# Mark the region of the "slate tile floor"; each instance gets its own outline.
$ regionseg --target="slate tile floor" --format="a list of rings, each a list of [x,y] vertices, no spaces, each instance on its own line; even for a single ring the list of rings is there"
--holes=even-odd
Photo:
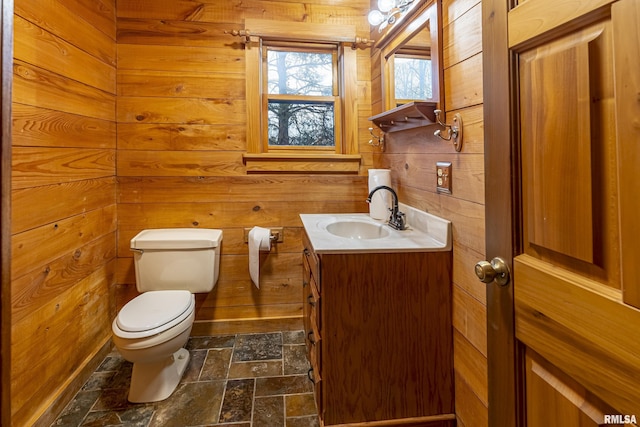
[[[183,379],[172,396],[161,402],[146,404],[132,404],[126,400],[130,379],[132,364],[122,359],[116,350],[110,353],[57,419],[51,426],[103,426],[160,427],[214,426],[253,427],[298,427],[319,426],[313,394],[313,386],[306,376],[309,367],[305,354],[304,336],[302,331],[228,336],[191,337],[187,345],[191,358]]]

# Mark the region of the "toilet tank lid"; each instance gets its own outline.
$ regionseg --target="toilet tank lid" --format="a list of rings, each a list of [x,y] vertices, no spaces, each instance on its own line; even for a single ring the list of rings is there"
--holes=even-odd
[[[160,250],[167,249],[202,249],[218,247],[222,239],[222,230],[216,229],[186,228],[167,228],[165,229],[151,229],[143,230],[131,239],[130,246],[133,249],[156,249]]]

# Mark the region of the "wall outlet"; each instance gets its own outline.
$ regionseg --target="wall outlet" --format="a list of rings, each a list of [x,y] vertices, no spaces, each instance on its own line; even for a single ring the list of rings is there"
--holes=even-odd
[[[452,188],[451,184],[452,180],[451,169],[451,162],[436,162],[436,177],[437,181],[436,186],[437,192],[439,193],[452,194]]]

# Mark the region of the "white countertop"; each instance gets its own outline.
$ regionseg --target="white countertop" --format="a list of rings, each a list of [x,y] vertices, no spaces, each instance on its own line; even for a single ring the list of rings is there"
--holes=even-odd
[[[400,211],[405,213],[407,228],[401,231],[393,229],[387,225],[386,221],[372,219],[368,213],[336,214],[299,214],[306,232],[316,253],[322,254],[353,253],[422,252],[448,251],[452,249],[451,234],[451,222],[404,204],[400,203]],[[379,225],[384,229],[385,237],[373,238],[363,238],[343,237],[333,234],[327,230],[327,226],[337,222],[364,222]]]

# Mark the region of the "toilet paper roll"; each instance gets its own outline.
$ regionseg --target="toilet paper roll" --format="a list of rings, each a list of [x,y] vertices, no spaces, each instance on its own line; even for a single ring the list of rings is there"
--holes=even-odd
[[[270,251],[271,247],[271,241],[270,239],[271,233],[270,229],[256,226],[248,232],[249,258],[249,270],[251,279],[257,288],[259,288],[260,255],[260,251]]]
[[[378,190],[372,197],[370,204],[369,203],[370,216],[375,219],[389,219],[389,209],[391,206],[391,201],[390,192],[383,190]],[[382,185],[389,186],[391,185],[391,169],[369,169],[368,188],[370,193],[375,188]]]

